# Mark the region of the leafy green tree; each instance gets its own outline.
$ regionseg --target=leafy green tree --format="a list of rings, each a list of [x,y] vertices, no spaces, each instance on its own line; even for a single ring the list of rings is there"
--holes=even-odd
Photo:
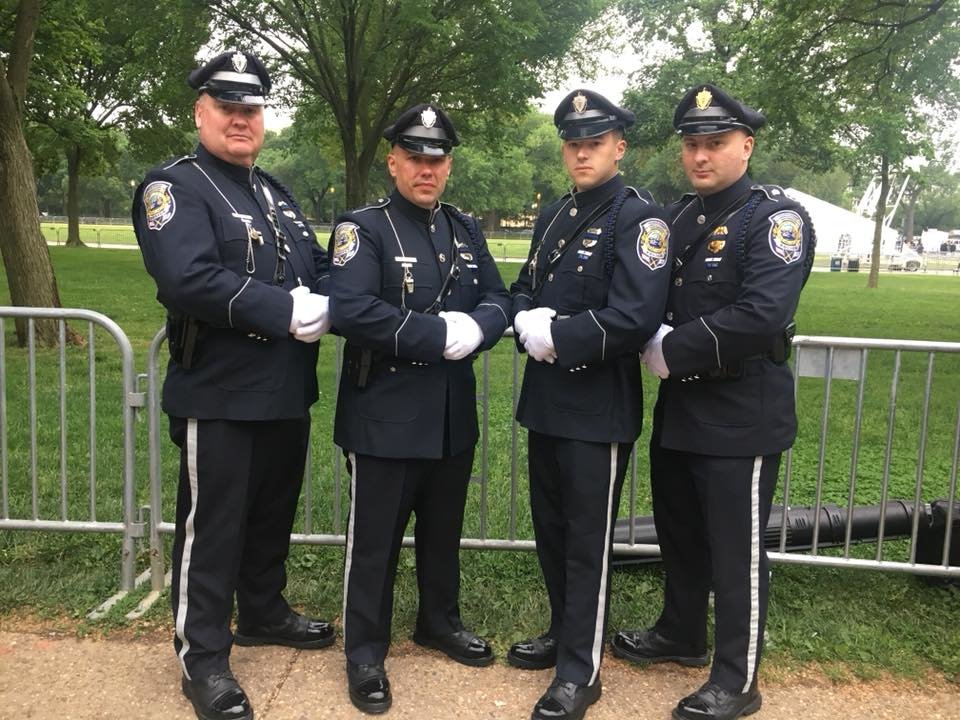
[[[21,0],[15,7],[7,1],[0,8],[0,146],[0,217],[5,225],[0,235],[0,249],[5,267],[12,304],[27,307],[60,307],[59,293],[48,250],[40,230],[32,161],[24,134],[24,108],[37,25],[40,20],[39,0]],[[58,342],[57,322],[49,320],[37,320],[34,325],[38,343],[52,346]],[[15,324],[19,345],[27,342],[27,322],[18,320]],[[75,333],[68,331],[67,336],[71,342],[79,341]]]
[[[610,0],[516,0],[508,4],[491,0],[352,0],[348,3],[330,0],[213,0],[210,4],[216,16],[238,37],[253,38],[269,47],[307,95],[328,105],[337,126],[345,164],[346,202],[357,206],[367,197],[370,174],[378,157],[382,132],[405,107],[427,100],[465,115],[492,109],[505,114],[522,114],[529,98],[541,95],[545,82],[563,77],[570,71],[588,68],[603,41],[601,31],[592,24]]]
[[[209,37],[203,5],[195,0],[172,0],[151,7],[146,13],[141,5],[105,0],[46,0],[49,18],[38,26],[32,92],[27,104],[27,117],[51,135],[41,141],[48,146],[57,146],[67,163],[67,212],[69,225],[67,245],[79,245],[80,175],[99,175],[120,157],[124,133],[135,151],[156,161],[186,147],[186,133],[193,129],[188,107],[193,94],[185,84],[186,73],[195,66],[194,53]]]
[[[882,199],[877,208],[873,255],[879,255],[881,222],[886,212],[885,199],[891,176],[910,155],[931,155],[929,140],[936,125],[949,117],[959,98],[958,57],[960,53],[960,10],[957,3],[946,0],[849,0],[829,4],[816,0],[710,0],[693,4],[679,1],[621,0],[623,10],[635,23],[637,42],[657,37],[670,43],[673,50],[636,74],[638,99],[660,110],[665,123],[673,111],[663,100],[672,95],[674,102],[689,85],[710,80],[722,84],[765,112],[772,130],[764,132],[765,141],[790,151],[800,165],[825,170],[844,158],[856,181],[858,174],[879,175]],[[867,284],[876,287],[879,265],[874,264]],[[677,28],[700,29],[701,33],[677,32]]]

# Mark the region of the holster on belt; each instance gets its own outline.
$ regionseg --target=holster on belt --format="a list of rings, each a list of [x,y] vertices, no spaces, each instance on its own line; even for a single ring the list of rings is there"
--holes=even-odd
[[[782,364],[786,362],[790,357],[792,349],[792,341],[796,333],[796,323],[792,320],[785,329],[779,335],[774,338],[774,342],[770,352],[770,357],[775,363]]]
[[[199,321],[192,316],[174,311],[168,311],[167,320],[167,344],[170,352],[171,358],[185,369],[191,369],[194,355],[197,349],[197,339],[200,326]]]
[[[357,388],[366,388],[373,378],[376,361],[380,358],[380,354],[370,349],[357,347],[348,344],[345,350],[345,362],[344,367],[348,377],[352,379]]]

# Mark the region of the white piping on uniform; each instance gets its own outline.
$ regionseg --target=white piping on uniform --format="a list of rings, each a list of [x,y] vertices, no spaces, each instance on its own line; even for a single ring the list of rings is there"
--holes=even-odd
[[[502,307],[494,303],[489,303],[485,302],[483,303],[478,303],[477,307],[487,306],[491,306],[497,308],[503,315],[507,324],[510,324],[505,312]]]
[[[595,316],[593,310],[588,310],[589,314],[600,330],[602,334],[601,360],[605,360],[605,345],[607,333],[603,327],[599,322]]]
[[[397,231],[388,210],[384,207],[384,212],[392,229],[399,247],[401,256],[406,258],[406,254],[404,250]]]
[[[542,245],[545,240],[550,229],[563,210],[573,199],[572,195],[559,209],[544,231],[541,237],[540,245]]]
[[[231,202],[230,202],[217,185],[196,161],[192,161],[191,164],[204,175],[214,188],[235,214],[238,212]]]
[[[720,368],[722,365],[719,348],[719,341],[717,337],[709,327],[705,321],[702,316],[699,319],[704,326],[713,338],[715,343],[715,351],[717,363],[717,368]]]
[[[749,579],[750,577],[750,609],[748,643],[746,662],[746,682],[741,692],[745,693],[749,691],[756,668],[759,637],[760,604],[759,597],[759,569],[761,552],[759,530],[760,525],[759,518],[760,513],[759,502],[759,487],[763,456],[756,456],[754,463],[751,481],[751,550]]]
[[[604,536],[603,556],[598,598],[592,655],[593,670],[588,685],[593,685],[596,681],[599,673],[605,621],[606,600],[609,568],[609,555],[611,542],[612,518],[612,507],[617,473],[619,444],[615,442],[610,444],[610,471],[608,481],[608,500],[606,512],[606,524]]]
[[[192,546],[195,538],[194,521],[197,505],[198,488],[197,467],[197,418],[189,418],[187,422],[186,447],[187,453],[187,468],[189,481],[191,502],[184,529],[185,535],[179,571],[179,585],[177,615],[175,625],[176,634],[182,644],[179,656],[183,674],[188,681],[192,679],[185,663],[185,657],[191,646],[185,631],[188,608],[188,592],[189,570],[192,553]]]
[[[406,323],[409,319],[413,311],[408,310],[407,314],[403,321],[399,327],[395,334],[395,356],[399,356],[399,335]]]
[[[357,461],[355,453],[349,452],[348,456],[351,468],[351,487],[350,491],[351,507],[346,538],[343,589],[342,624],[342,632],[344,645],[346,645],[347,631],[347,604],[350,573],[352,564],[352,555],[354,540],[354,530],[356,510],[356,489]]]
[[[231,328],[233,327],[232,318],[232,306],[234,302],[245,289],[252,279],[252,277],[248,277],[243,285],[240,289],[230,300],[228,304],[228,324]]]

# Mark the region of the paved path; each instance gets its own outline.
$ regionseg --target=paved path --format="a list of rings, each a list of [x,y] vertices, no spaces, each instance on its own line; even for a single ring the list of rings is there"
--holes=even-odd
[[[40,633],[0,632],[0,719],[115,720],[127,719],[192,720],[195,716],[179,689],[179,671],[169,642],[157,636],[136,640],[91,640]],[[535,701],[552,677],[548,671],[518,671],[499,662],[481,670],[464,667],[407,642],[395,646],[387,663],[394,694],[394,705],[385,720],[526,720]],[[761,684],[765,703],[756,720],[795,718],[810,720],[957,720],[960,716],[960,687],[936,680],[924,687],[896,681],[833,685],[820,674],[810,673]],[[333,648],[314,652],[277,648],[235,648],[232,665],[254,704],[257,720],[347,720],[369,718],[352,708],[346,691],[342,649],[339,644]],[[668,665],[640,669],[608,656],[603,667],[604,697],[587,713],[587,720],[667,720],[677,699],[702,684],[707,672]]]

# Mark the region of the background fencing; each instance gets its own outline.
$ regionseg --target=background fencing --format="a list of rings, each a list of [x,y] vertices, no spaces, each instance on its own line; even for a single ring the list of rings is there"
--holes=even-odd
[[[794,339],[795,386],[800,431],[796,447],[786,455],[766,543],[774,561],[960,577],[960,533],[949,520],[959,514],[957,475],[960,446],[960,344],[806,336]],[[136,376],[132,347],[123,331],[109,318],[88,310],[48,310],[4,307],[0,309],[0,485],[3,489],[0,529],[75,532],[114,532],[123,535],[119,585],[124,592],[148,577],[155,593],[165,586],[165,536],[172,533],[178,462],[177,449],[167,440],[158,398],[166,363],[163,329],[156,335],[147,353],[145,374]],[[525,433],[513,419],[523,364],[510,337],[477,360],[480,437],[468,500],[463,548],[533,550],[534,544],[527,497]],[[318,366],[322,395],[314,410],[313,435],[293,543],[343,545],[349,499],[342,455],[331,440],[341,349],[339,339],[328,337],[323,342]],[[618,561],[648,560],[659,555],[651,520],[646,447],[647,431],[635,448],[621,502],[613,552]],[[61,343],[54,350],[38,350],[33,340],[33,321],[50,318],[59,323]],[[7,347],[8,317],[29,322],[26,348]],[[65,322],[86,324],[85,347],[63,343]],[[149,539],[149,572],[135,578],[136,540]],[[648,418],[656,390],[656,380],[646,377]]]

